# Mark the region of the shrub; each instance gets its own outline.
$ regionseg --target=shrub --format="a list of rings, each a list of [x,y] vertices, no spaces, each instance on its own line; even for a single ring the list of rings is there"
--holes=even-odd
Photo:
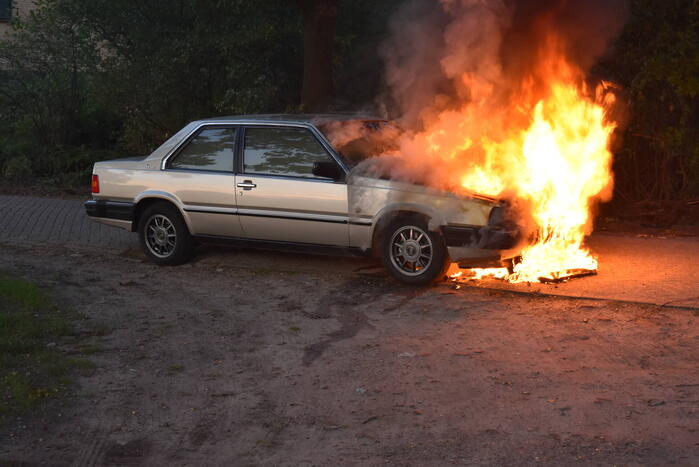
[[[18,156],[6,161],[3,172],[3,176],[6,180],[15,181],[24,181],[30,179],[33,175],[30,160],[25,156]]]

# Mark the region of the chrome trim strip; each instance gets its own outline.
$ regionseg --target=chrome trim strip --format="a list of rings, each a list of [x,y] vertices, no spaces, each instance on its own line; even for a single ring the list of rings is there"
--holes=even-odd
[[[344,215],[327,215],[296,212],[280,211],[274,211],[258,209],[252,209],[238,208],[238,214],[242,216],[267,217],[294,220],[300,220],[324,222],[348,223],[348,218]]]
[[[233,169],[229,170],[212,170],[202,169],[180,168],[167,168],[168,171],[189,173],[193,173],[218,174],[222,175],[231,176],[231,177],[235,176]]]
[[[238,210],[237,208],[231,208],[219,207],[207,205],[189,205],[185,204],[182,209],[187,212],[213,213],[222,214],[237,214]]]
[[[366,226],[370,226],[374,223],[370,220],[352,220],[351,219],[350,224],[355,225]]]
[[[207,124],[201,124],[197,126],[192,130],[188,133],[162,158],[160,166],[160,170],[166,170],[166,166],[169,159],[172,155],[180,149],[187,140],[201,128]]]
[[[242,208],[238,209],[228,208],[221,208],[210,206],[202,206],[184,205],[184,212],[211,214],[234,215],[280,219],[333,223],[348,224],[366,226],[372,226],[371,220],[360,220],[362,219],[349,220],[345,215],[320,214],[316,214],[300,212],[293,212],[269,209],[250,209]]]
[[[468,224],[452,223],[450,222],[445,225],[447,227],[451,227],[461,229],[480,229],[486,226],[482,225],[476,225]]]
[[[262,178],[275,179],[288,180],[300,182],[304,182],[325,183],[333,184],[346,185],[346,181],[336,181],[329,179],[316,178],[308,177],[286,176],[277,174],[263,174],[251,173],[247,172],[238,174],[242,178]]]
[[[231,215],[237,215],[237,213],[233,212],[210,211],[209,210],[197,209],[196,209],[184,209],[185,212],[192,213],[212,214]]]
[[[251,217],[261,217],[266,218],[279,219],[299,221],[307,221],[329,223],[344,224],[344,225],[348,224],[347,220],[334,220],[330,219],[310,218],[302,218],[287,216],[281,216],[262,214],[239,214],[240,216]]]
[[[296,209],[292,211],[285,209],[277,208],[273,207],[257,206],[246,206],[239,208],[244,210],[276,213],[278,212],[285,213],[301,214],[316,215],[323,215],[339,217],[345,218],[348,216],[343,212],[327,212],[315,210],[304,210]]]

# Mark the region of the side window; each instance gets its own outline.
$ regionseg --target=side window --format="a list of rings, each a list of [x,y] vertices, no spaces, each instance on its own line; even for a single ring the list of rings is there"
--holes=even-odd
[[[264,174],[306,178],[327,178],[314,176],[312,172],[314,162],[335,162],[323,147],[307,129],[301,128],[278,128],[274,127],[260,128],[246,128],[245,133],[245,144],[243,157],[244,163],[244,172],[250,174]]]
[[[170,163],[169,168],[178,169],[190,169],[229,172],[233,172],[233,164],[235,149],[235,144],[236,128],[205,128],[199,132],[175,158]]]

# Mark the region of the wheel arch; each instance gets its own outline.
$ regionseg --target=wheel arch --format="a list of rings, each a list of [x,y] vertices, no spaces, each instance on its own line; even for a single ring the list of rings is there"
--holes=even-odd
[[[426,222],[430,231],[438,231],[440,226],[445,223],[444,217],[436,211],[425,206],[414,204],[400,204],[386,207],[377,214],[372,233],[372,250],[373,256],[380,256],[380,246],[384,238],[386,228],[397,219],[417,216],[423,218]]]
[[[140,194],[135,200],[133,216],[132,229],[134,232],[138,231],[141,216],[146,209],[154,204],[161,202],[164,202],[169,204],[176,208],[182,217],[189,231],[192,232],[189,218],[187,214],[184,210],[181,203],[178,198],[171,194],[166,192],[154,191],[148,191]]]

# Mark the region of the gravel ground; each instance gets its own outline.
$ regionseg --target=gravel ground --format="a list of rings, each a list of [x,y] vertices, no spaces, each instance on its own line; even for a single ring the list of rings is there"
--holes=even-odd
[[[0,432],[0,464],[39,465],[362,465],[438,466],[445,465],[699,465],[699,316],[695,310],[599,300],[585,300],[520,294],[445,283],[429,289],[405,288],[384,277],[361,274],[372,269],[286,272],[273,268],[235,267],[245,253],[232,249],[200,254],[195,263],[175,268],[159,268],[144,261],[139,253],[117,254],[90,247],[49,246],[0,243],[1,269],[36,281],[53,292],[59,302],[87,315],[82,328],[102,330],[92,338],[94,371],[78,378],[75,394],[48,403],[33,414],[13,421]]]

